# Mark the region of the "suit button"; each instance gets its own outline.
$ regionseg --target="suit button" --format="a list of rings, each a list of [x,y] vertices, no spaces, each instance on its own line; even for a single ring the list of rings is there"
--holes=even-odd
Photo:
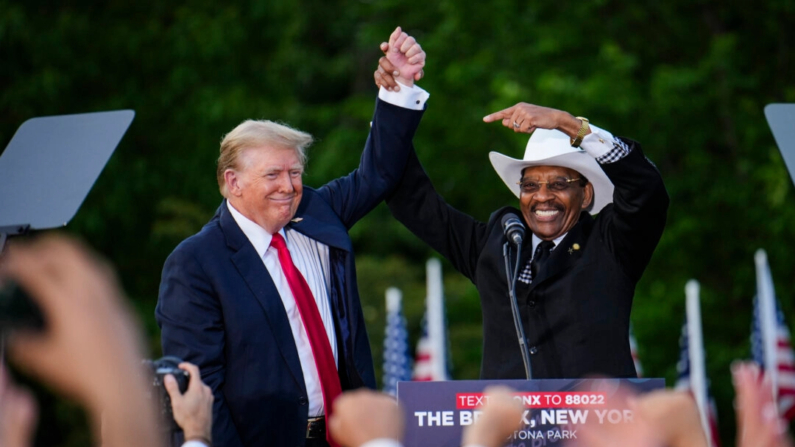
[[[536,306],[536,302],[532,300],[531,301],[530,300],[528,304],[530,307],[534,307]]]
[[[306,405],[307,403],[308,402],[306,397],[303,396],[299,398],[299,401],[300,405]]]
[[[537,347],[534,346],[529,349],[529,353],[532,355],[535,355],[538,351]]]

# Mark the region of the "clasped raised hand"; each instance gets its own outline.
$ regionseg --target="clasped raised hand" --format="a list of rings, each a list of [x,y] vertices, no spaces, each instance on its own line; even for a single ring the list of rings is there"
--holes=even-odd
[[[391,91],[399,91],[400,87],[397,82],[409,86],[413,86],[414,82],[420,80],[424,75],[423,67],[425,66],[426,54],[413,37],[402,31],[401,27],[397,27],[390,37],[389,41],[382,43],[380,47],[386,56],[379,58],[379,66],[373,75],[376,85]]]

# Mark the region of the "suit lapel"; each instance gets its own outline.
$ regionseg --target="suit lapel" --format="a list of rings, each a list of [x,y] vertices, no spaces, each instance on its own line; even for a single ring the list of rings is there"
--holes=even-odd
[[[298,214],[286,227],[297,231],[310,238],[332,247],[340,249],[349,252],[353,251],[350,239],[346,232],[336,225],[324,225],[323,222],[309,215],[305,215],[301,218]]]
[[[271,278],[260,257],[245,235],[234,220],[224,201],[219,209],[220,219],[220,224],[226,238],[227,246],[234,252],[231,257],[232,262],[250,290],[263,308],[267,320],[276,340],[283,341],[277,344],[283,358],[298,385],[303,389],[305,385],[299,358],[294,342],[289,342],[293,337],[288,318],[278,292]]]
[[[314,207],[312,213],[308,213],[308,208],[312,205],[313,201],[321,200],[313,190],[305,187],[302,199],[293,220],[286,226],[301,233],[328,246],[338,248],[347,252],[352,252],[352,247],[351,240],[347,233],[338,216],[329,210],[327,206],[318,206]]]
[[[583,212],[578,222],[569,232],[555,249],[551,252],[549,257],[536,276],[532,281],[530,288],[531,291],[544,282],[571,268],[583,254],[586,236],[583,228],[591,223],[592,218],[587,212]]]

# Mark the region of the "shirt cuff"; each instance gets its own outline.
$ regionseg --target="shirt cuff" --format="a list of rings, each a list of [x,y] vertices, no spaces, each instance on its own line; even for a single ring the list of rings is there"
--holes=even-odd
[[[628,146],[622,141],[616,138],[608,131],[590,124],[591,133],[585,136],[582,141],[580,148],[597,160],[601,164],[611,163],[619,160],[628,155],[630,151]]]
[[[210,447],[200,441],[194,440],[190,440],[186,442],[180,447]]]
[[[377,438],[379,439],[374,439],[366,442],[358,447],[403,447],[403,445],[398,441],[394,439],[388,438]]]
[[[416,85],[410,87],[397,82],[401,89],[398,91],[389,91],[382,87],[379,89],[379,98],[388,103],[401,107],[414,110],[424,110],[427,101],[430,95],[427,91]]]
[[[604,155],[614,148],[616,141],[612,134],[610,132],[590,124],[591,133],[590,133],[584,137],[580,145],[582,149],[594,158],[598,158]]]

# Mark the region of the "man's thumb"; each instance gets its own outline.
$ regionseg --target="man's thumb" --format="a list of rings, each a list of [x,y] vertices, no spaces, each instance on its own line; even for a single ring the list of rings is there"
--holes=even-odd
[[[164,377],[164,384],[167,391],[173,402],[176,396],[181,396],[177,382],[173,375],[169,374]]]

